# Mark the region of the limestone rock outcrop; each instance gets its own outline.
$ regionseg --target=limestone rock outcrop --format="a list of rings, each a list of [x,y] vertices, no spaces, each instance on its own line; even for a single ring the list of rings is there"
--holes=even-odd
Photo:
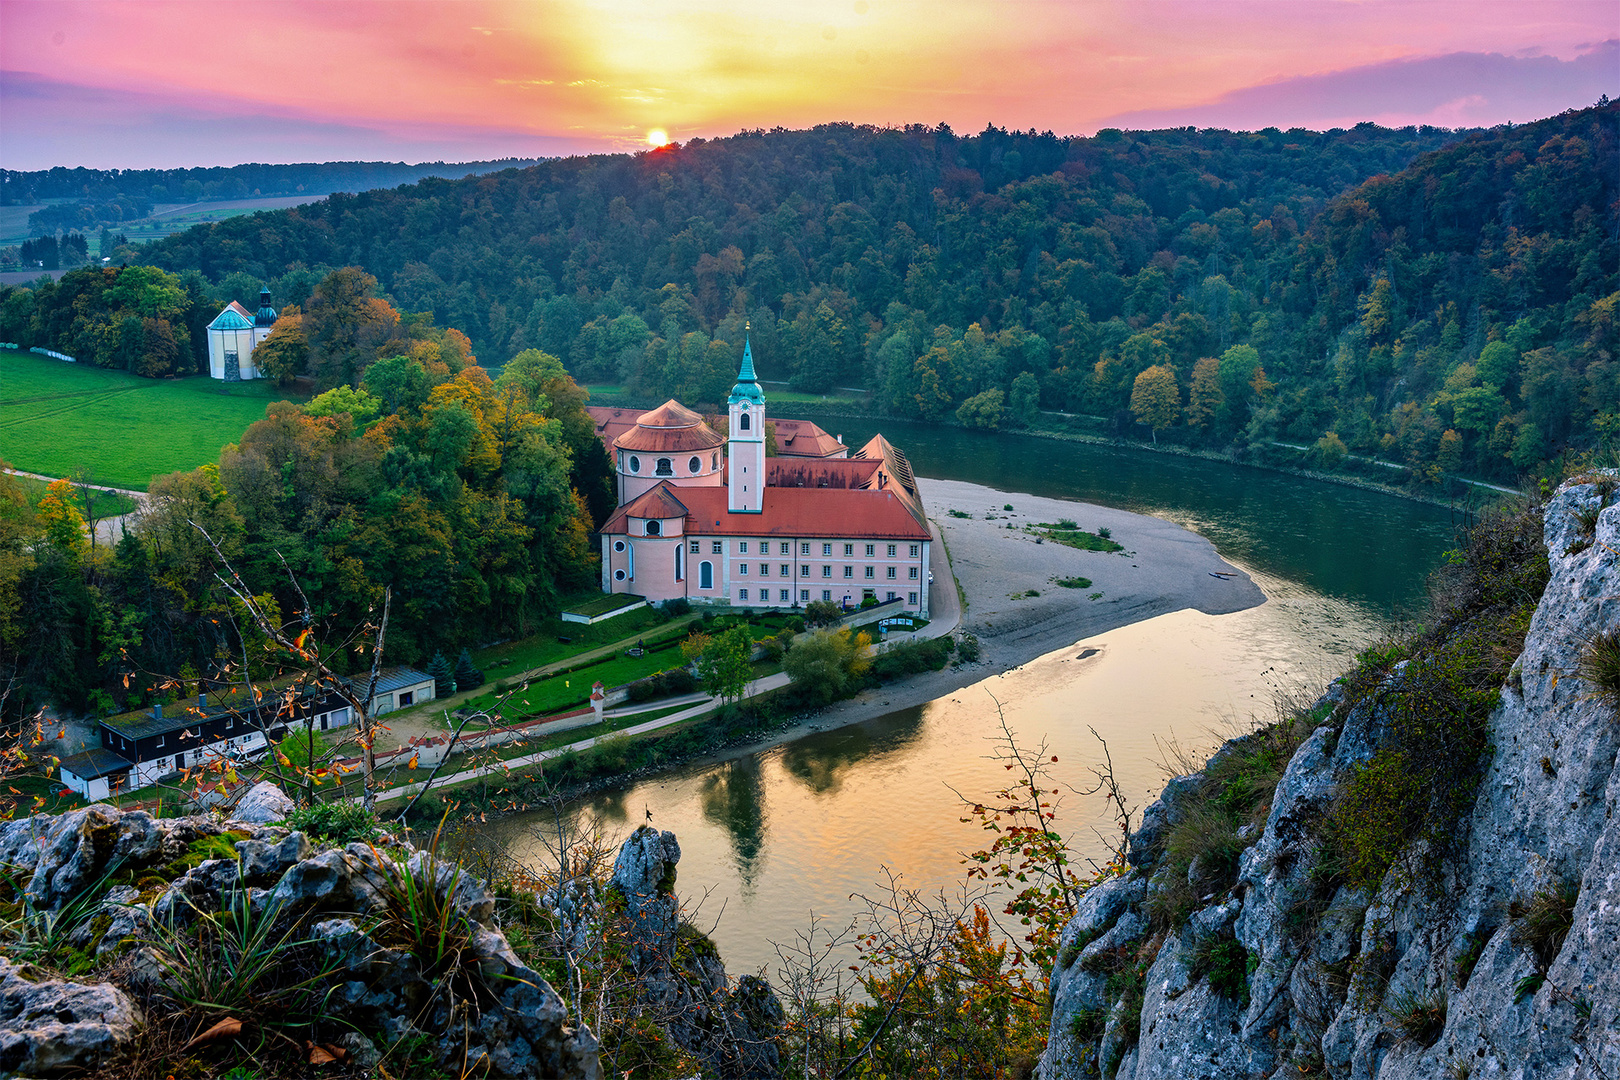
[[[1488,726],[1488,755],[1458,849],[1446,858],[1430,853],[1425,884],[1392,870],[1376,888],[1321,891],[1323,850],[1314,829],[1354,768],[1391,740],[1394,718],[1372,701],[1345,708],[1335,686],[1317,713],[1332,716],[1299,744],[1272,796],[1263,831],[1245,837],[1233,887],[1204,898],[1184,926],[1149,932],[1157,845],[1200,778],[1173,781],[1134,839],[1130,875],[1093,890],[1063,935],[1065,948],[1053,975],[1053,1028],[1037,1074],[1045,1080],[1103,1076],[1147,1080],[1328,1076],[1341,1080],[1437,1080],[1441,1078],[1544,1080],[1620,1074],[1620,715],[1577,674],[1587,644],[1620,626],[1620,513],[1610,480],[1563,487],[1545,508],[1542,528],[1551,575]],[[1111,996],[1096,957],[1123,948],[1151,957],[1138,998]],[[1537,897],[1564,897],[1568,936],[1532,940],[1524,913]],[[1231,942],[1225,955],[1239,957],[1242,993],[1217,991],[1208,960],[1194,962],[1210,942]],[[1383,700],[1401,692],[1402,670],[1390,670]]]

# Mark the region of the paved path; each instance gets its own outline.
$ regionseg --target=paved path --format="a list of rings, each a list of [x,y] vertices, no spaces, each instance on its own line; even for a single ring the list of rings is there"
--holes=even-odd
[[[620,738],[648,733],[699,717],[713,710],[716,702],[711,696],[689,695],[697,700],[690,707],[675,713],[615,731],[611,735],[587,738],[559,747],[513,758],[495,765],[477,767],[437,778],[433,782],[434,787],[445,788],[472,781],[496,771],[504,773],[551,760],[571,751],[578,752],[593,748],[603,737]],[[930,590],[931,623],[910,635],[910,640],[924,640],[942,637],[954,631],[960,623],[960,605],[948,557],[936,526],[929,522],[937,543],[935,565],[942,568]],[[780,672],[752,681],[745,690],[744,696],[751,696],[786,686],[791,681],[785,673]],[[424,788],[423,782],[377,792],[375,801],[380,804],[406,799]],[[669,707],[671,701],[649,703],[644,712]],[[623,710],[618,715],[628,715],[631,710]]]
[[[77,481],[71,481],[78,487],[87,487],[94,490],[126,496],[135,500],[137,509],[129,514],[98,519],[96,523],[96,543],[114,545],[122,538],[124,532],[147,506],[149,496],[147,492],[119,488],[95,483],[81,484]],[[51,483],[61,478],[7,468],[5,473]]]

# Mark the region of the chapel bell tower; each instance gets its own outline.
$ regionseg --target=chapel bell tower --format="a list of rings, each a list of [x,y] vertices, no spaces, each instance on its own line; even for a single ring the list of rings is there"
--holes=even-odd
[[[763,509],[763,491],[765,484],[765,400],[754,370],[749,341],[745,337],[745,347],[738,379],[728,399],[729,429],[728,511],[735,513],[760,513]]]

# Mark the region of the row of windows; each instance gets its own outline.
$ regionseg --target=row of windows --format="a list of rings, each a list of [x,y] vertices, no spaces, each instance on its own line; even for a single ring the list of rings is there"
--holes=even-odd
[[[758,602],[765,603],[771,602],[771,590],[767,588],[757,589]],[[751,599],[749,587],[738,588],[738,602],[747,602]],[[777,598],[780,603],[790,602],[792,592],[787,589],[779,589]],[[811,599],[811,589],[800,589],[798,597],[799,602],[808,603]],[[908,592],[907,597],[907,604],[914,606],[918,603],[918,592]],[[833,601],[833,591],[824,589],[821,593],[821,601]],[[897,599],[897,593],[891,590],[886,593],[886,601],[893,601]],[[876,596],[872,590],[864,590],[864,594]]]
[[[725,541],[711,541],[711,554],[725,554]],[[769,556],[771,541],[758,541],[757,554]],[[737,553],[743,555],[750,554],[750,541],[737,541]],[[778,541],[778,554],[784,556],[791,554],[791,543]],[[812,556],[812,544],[809,542],[800,542],[800,556]],[[843,543],[843,553],[844,557],[854,557],[856,544]],[[865,557],[876,557],[877,544],[869,543],[864,545]],[[823,556],[833,556],[834,543],[824,542],[821,546]],[[898,545],[894,543],[885,544],[887,557],[897,557]],[[912,559],[920,556],[920,544],[910,544],[908,554]],[[701,541],[693,540],[690,544],[690,553],[701,554]],[[653,523],[649,522],[649,535]]]
[[[749,576],[751,564],[740,562],[735,566],[738,576]],[[758,576],[767,577],[771,575],[771,564],[761,562],[758,566]],[[789,564],[778,564],[778,577],[791,577],[791,568]],[[863,569],[863,578],[874,580],[876,567],[866,565]],[[896,579],[898,568],[894,566],[884,567],[886,579]],[[845,565],[841,576],[846,579],[854,578],[854,566]],[[833,566],[824,564],[821,568],[821,577],[826,578],[832,577]],[[810,577],[812,569],[811,565],[801,564],[799,569],[801,577]],[[919,579],[918,567],[908,567],[908,577],[913,580]]]
[[[672,459],[665,457],[655,458],[654,469],[654,476],[675,476]],[[688,462],[688,472],[694,475],[698,474],[702,468],[700,456],[691,456]],[[641,459],[636,455],[631,455],[628,460],[629,468],[632,474],[640,474],[642,466]],[[712,456],[711,470],[719,470],[719,455],[717,451]]]

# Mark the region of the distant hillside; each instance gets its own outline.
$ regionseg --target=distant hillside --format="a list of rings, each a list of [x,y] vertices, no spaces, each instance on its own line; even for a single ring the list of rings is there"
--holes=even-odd
[[[360,191],[416,182],[426,177],[457,177],[531,165],[540,159],[511,159],[463,163],[339,162],[276,165],[248,164],[226,167],[112,170],[62,167],[35,171],[0,170],[0,205],[25,205],[54,200],[74,200],[93,203],[146,201],[160,203],[298,195],[324,195],[336,191]]]

